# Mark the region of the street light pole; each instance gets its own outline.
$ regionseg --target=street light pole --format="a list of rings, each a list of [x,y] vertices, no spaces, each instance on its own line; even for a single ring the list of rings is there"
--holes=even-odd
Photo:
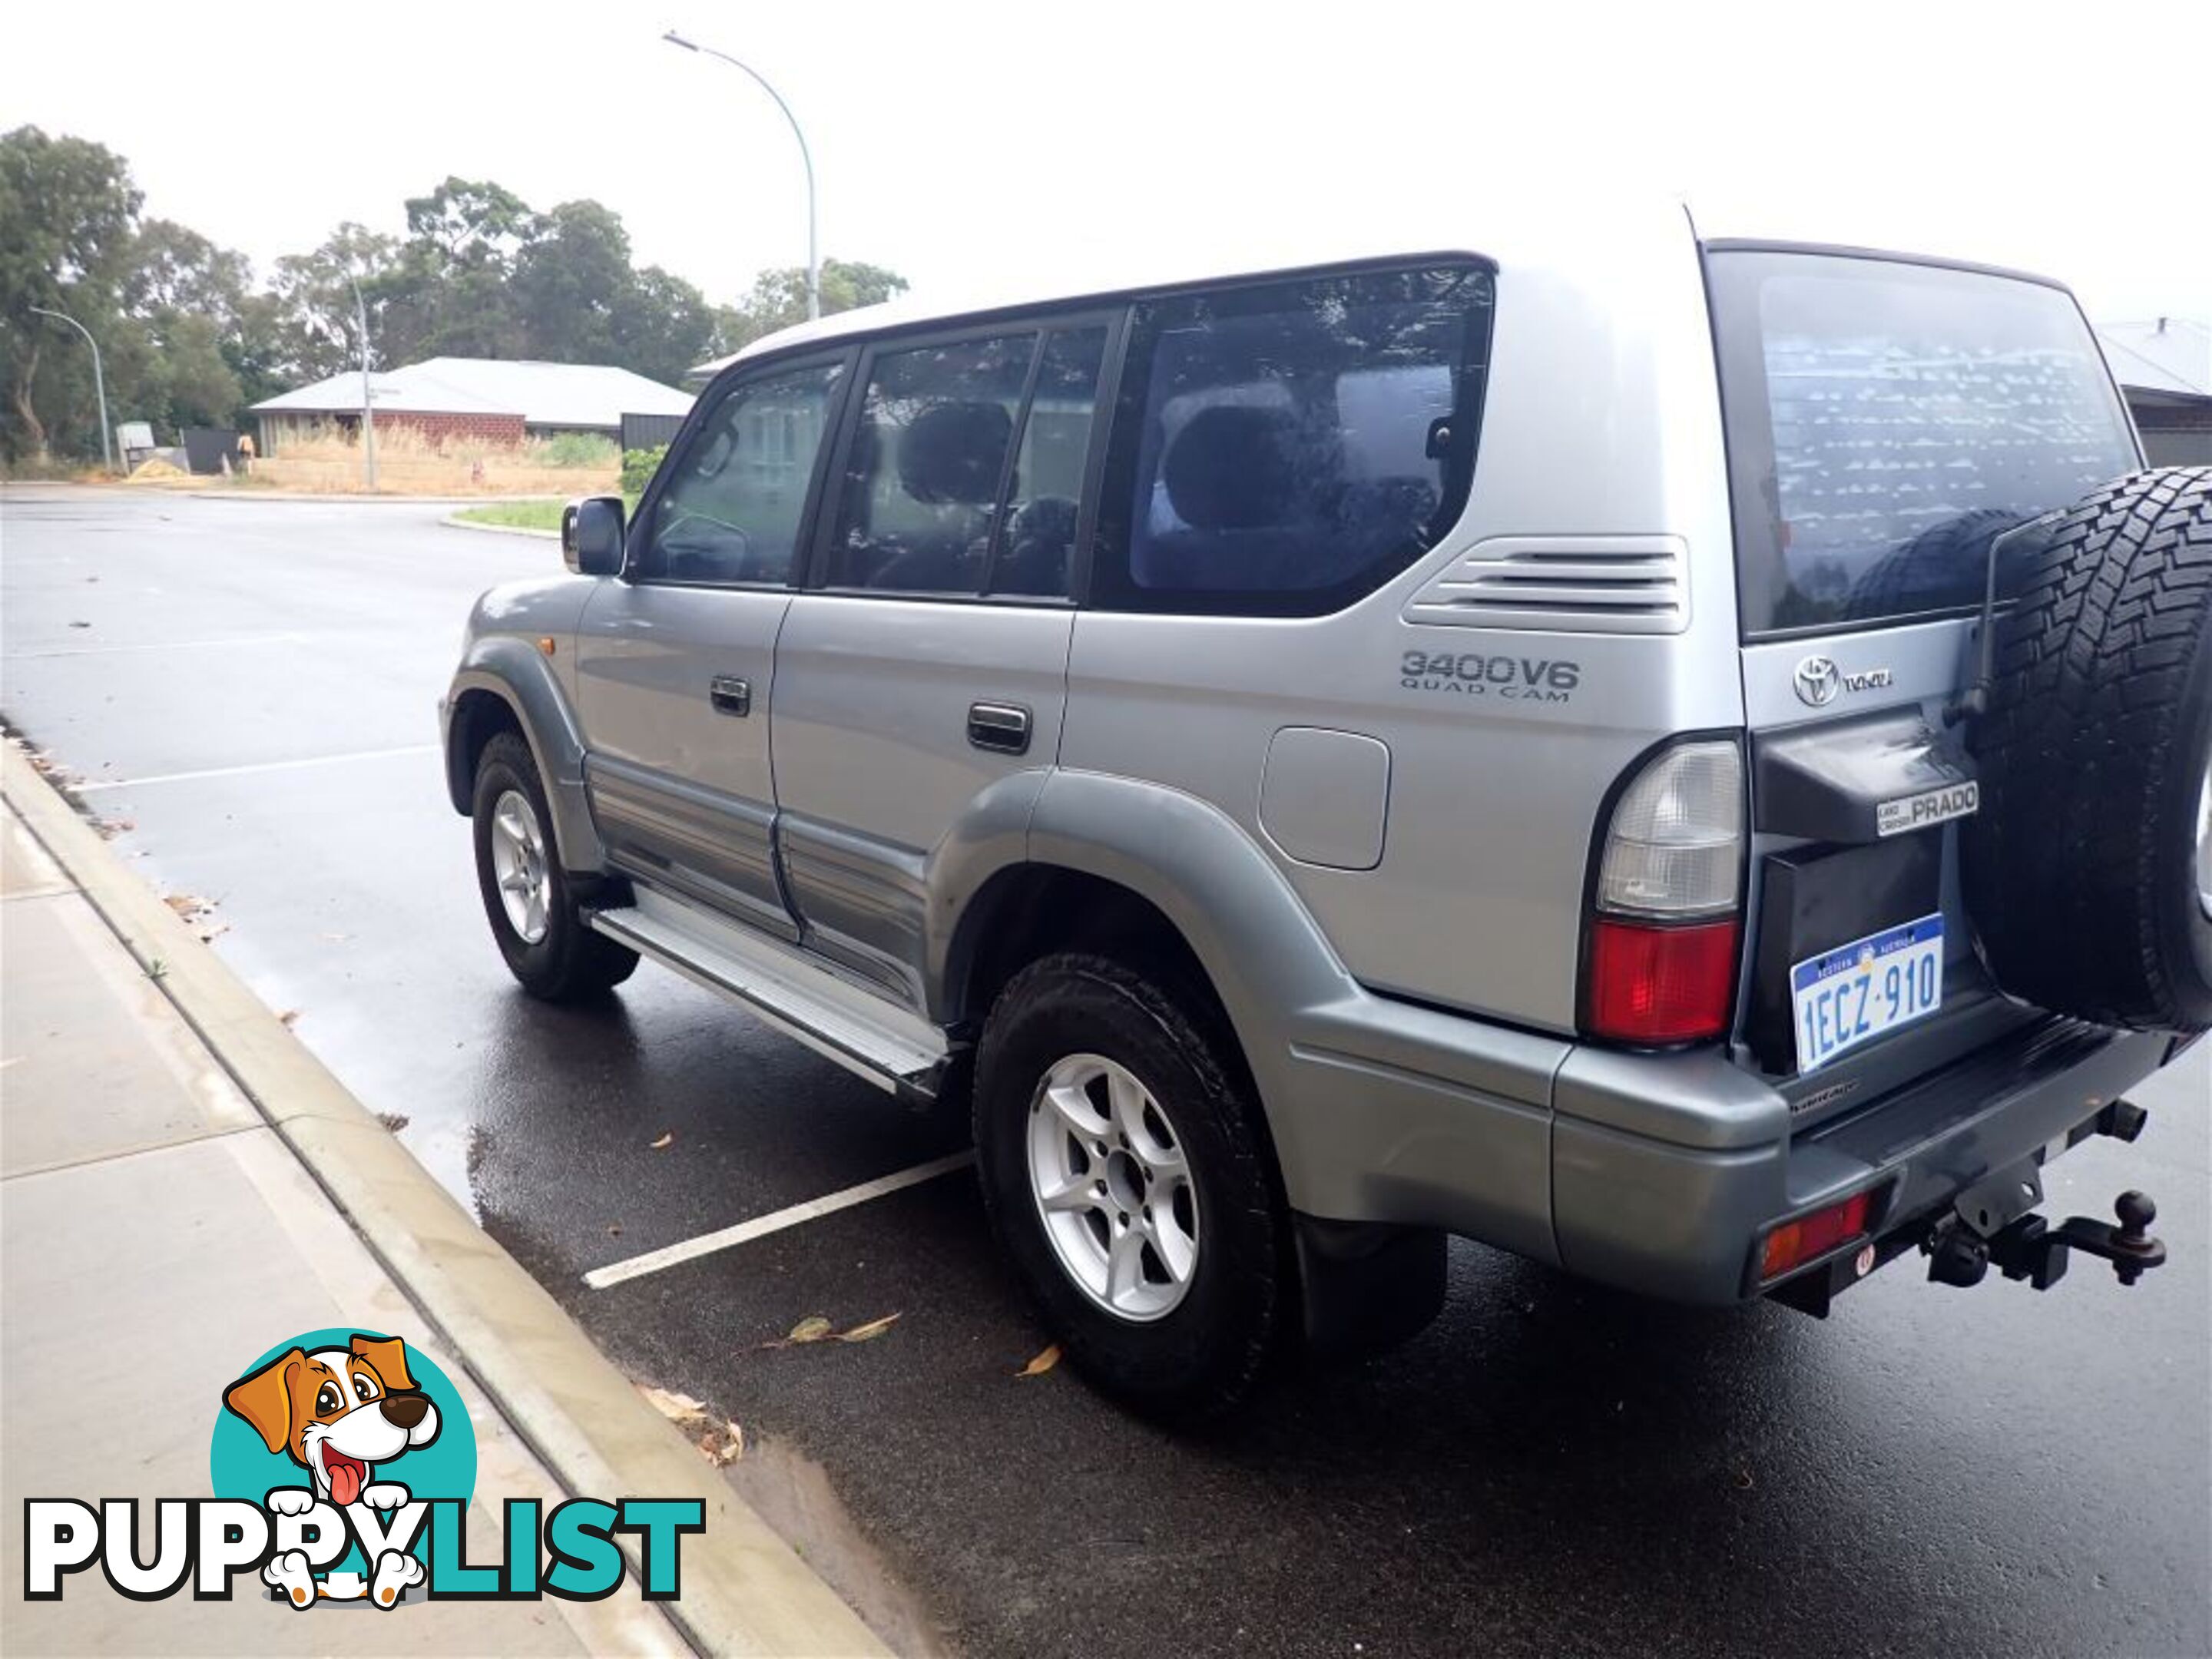
[[[33,312],[66,322],[84,337],[92,350],[101,432],[104,465],[108,471],[113,472],[113,459],[100,354],[96,340],[87,328],[75,319],[59,311],[34,306],[30,307]]]
[[[376,466],[368,337],[365,306],[358,283],[349,272],[348,280],[356,301],[356,318],[360,352],[366,482],[366,492],[374,495],[376,490]]]
[[[661,38],[665,41],[691,52],[714,57],[744,72],[768,94],[785,116],[799,143],[806,181],[808,224],[807,302],[809,319],[820,317],[820,270],[817,249],[817,219],[816,181],[811,155],[803,131],[788,105],[767,79],[744,63],[717,49],[695,43],[671,27]]]

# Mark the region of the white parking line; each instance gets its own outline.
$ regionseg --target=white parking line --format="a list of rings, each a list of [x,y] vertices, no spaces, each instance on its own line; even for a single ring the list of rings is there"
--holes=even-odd
[[[423,744],[377,750],[244,764],[118,780],[88,781],[71,785],[73,791],[79,793],[242,775],[398,757],[433,754],[440,751],[437,744]]]
[[[969,1151],[953,1154],[744,1222],[592,1270],[582,1277],[589,1288],[602,1289],[794,1226],[936,1178],[973,1164],[974,1152]]]

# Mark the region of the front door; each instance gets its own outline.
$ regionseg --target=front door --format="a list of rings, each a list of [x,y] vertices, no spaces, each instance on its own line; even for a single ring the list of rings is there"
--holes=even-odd
[[[779,645],[772,717],[784,867],[807,945],[921,1009],[929,861],[979,795],[1010,775],[1055,763],[1073,617],[1067,596],[1109,324],[1085,317],[877,348],[866,362],[840,475],[823,510],[830,518],[819,583],[794,601]]]
[[[642,502],[623,580],[603,584],[585,611],[578,641],[578,684],[590,802],[603,839],[617,866],[789,939],[796,935],[774,857],[775,796],[768,720],[777,636],[791,604],[794,567],[845,363],[842,358],[771,368],[724,387]]]

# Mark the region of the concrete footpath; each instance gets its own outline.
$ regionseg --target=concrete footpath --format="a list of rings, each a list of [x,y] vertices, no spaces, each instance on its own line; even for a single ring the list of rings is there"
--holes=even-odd
[[[882,1645],[675,1428],[647,1407],[565,1316],[121,862],[9,744],[0,816],[0,1533],[5,1553],[0,1645],[9,1656],[52,1653],[876,1654]],[[295,1613],[240,1578],[233,1601],[126,1600],[95,1569],[70,1576],[59,1601],[24,1601],[24,1499],[209,1497],[210,1447],[224,1387],[274,1342],[325,1327],[397,1333],[442,1368],[466,1403],[478,1450],[469,1559],[500,1560],[499,1512],[505,1498],[701,1498],[707,1531],[684,1540],[680,1599],[647,1604],[631,1579],[605,1601],[414,1601],[387,1611],[327,1605]]]

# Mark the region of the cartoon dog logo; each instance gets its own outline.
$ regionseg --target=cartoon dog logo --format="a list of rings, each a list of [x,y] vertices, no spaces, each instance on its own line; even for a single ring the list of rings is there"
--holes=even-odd
[[[405,1485],[374,1478],[377,1469],[434,1440],[441,1426],[437,1408],[411,1379],[404,1341],[355,1334],[347,1347],[305,1352],[295,1346],[224,1391],[225,1406],[254,1428],[270,1452],[283,1452],[310,1474],[311,1486],[270,1491],[267,1507],[279,1514],[302,1515],[319,1501],[391,1511],[410,1501]],[[264,1579],[301,1607],[316,1599],[368,1599],[387,1608],[425,1574],[422,1560],[400,1550],[387,1550],[377,1558],[367,1583],[354,1573],[335,1573],[317,1583],[302,1551],[280,1553],[264,1569]]]

